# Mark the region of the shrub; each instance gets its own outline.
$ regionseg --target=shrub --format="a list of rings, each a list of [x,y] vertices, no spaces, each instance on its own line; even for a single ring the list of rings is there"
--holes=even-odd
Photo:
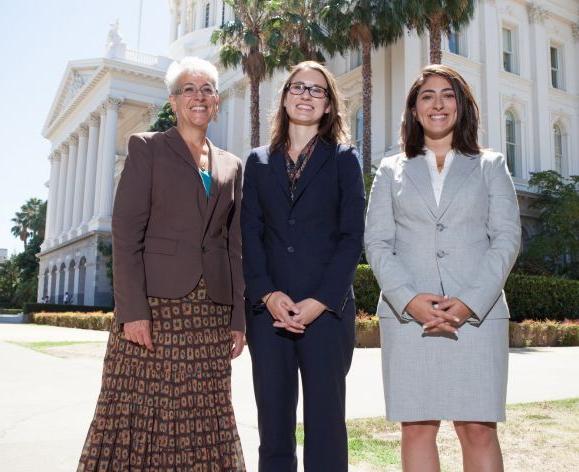
[[[112,311],[112,307],[100,306],[73,305],[69,304],[58,304],[26,303],[23,308],[23,313],[28,314],[44,312],[68,313],[73,312],[77,313],[80,312],[88,313],[101,312],[108,312]]]
[[[12,315],[19,314],[23,311],[22,310],[18,308],[0,308],[0,314]]]
[[[579,319],[579,281],[564,279],[556,277],[534,276],[516,273],[512,273],[508,278],[505,288],[506,295],[513,321],[519,321],[525,319],[554,319],[558,320],[571,319]],[[354,282],[354,289],[356,297],[356,305],[358,309],[371,314],[375,313],[380,290],[376,280],[369,266],[360,264],[357,269]]]
[[[526,320],[520,323],[511,322],[509,332],[509,341],[510,347],[534,347],[557,346],[579,346],[579,324],[575,323],[563,323],[552,320],[545,320],[541,321],[533,320]]]
[[[108,331],[113,320],[113,313],[107,313],[97,312],[89,313],[67,312],[56,313],[52,312],[41,312],[32,314],[32,323],[73,328],[88,329]]]

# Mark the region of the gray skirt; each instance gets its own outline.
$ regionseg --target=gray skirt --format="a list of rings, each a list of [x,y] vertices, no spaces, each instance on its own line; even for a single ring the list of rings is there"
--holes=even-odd
[[[406,322],[393,318],[380,318],[383,375],[387,420],[403,422],[434,420],[496,422],[505,420],[505,413],[508,367],[508,319],[497,319],[485,320],[478,328],[467,323],[460,328],[457,337],[423,335],[422,327],[417,322]]]

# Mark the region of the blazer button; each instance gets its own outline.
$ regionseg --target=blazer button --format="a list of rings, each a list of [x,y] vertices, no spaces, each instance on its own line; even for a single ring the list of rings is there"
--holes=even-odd
[[[436,254],[438,258],[443,258],[447,253],[445,251],[441,250],[438,250]]]
[[[287,247],[288,254],[289,253],[294,253],[295,251],[294,247],[292,246],[291,246]]]
[[[292,218],[288,220],[289,225],[295,225],[296,220],[293,218]]]
[[[442,232],[445,228],[446,230],[446,226],[445,225],[441,223],[437,223],[436,225],[436,229],[440,232]]]
[[[205,246],[201,246],[201,249],[202,253],[206,253],[206,248]]]

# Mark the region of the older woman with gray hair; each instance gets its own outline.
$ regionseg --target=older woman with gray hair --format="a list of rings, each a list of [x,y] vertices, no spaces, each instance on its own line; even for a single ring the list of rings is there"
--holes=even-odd
[[[241,263],[240,206],[242,166],[239,158],[214,146],[206,137],[208,125],[217,114],[219,102],[217,69],[208,62],[192,56],[170,65],[166,77],[170,103],[177,118],[177,125],[165,132],[135,134],[129,140],[128,155],[116,195],[112,221],[115,316],[104,363],[101,392],[77,470],[240,472],[245,468],[231,400],[231,359],[240,355],[244,344],[244,288]]]

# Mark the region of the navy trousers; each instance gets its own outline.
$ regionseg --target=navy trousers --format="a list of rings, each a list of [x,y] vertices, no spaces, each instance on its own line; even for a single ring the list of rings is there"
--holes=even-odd
[[[345,380],[351,364],[355,339],[355,311],[354,300],[349,300],[340,318],[329,312],[325,312],[307,327],[304,334],[298,335],[273,327],[273,319],[266,309],[247,307],[247,331],[246,336],[252,360],[254,389],[258,411],[258,425],[260,437],[259,458],[259,472],[297,472],[295,433],[298,396],[298,376],[301,372],[304,412],[304,471],[309,472],[348,472],[347,434],[345,423]]]

